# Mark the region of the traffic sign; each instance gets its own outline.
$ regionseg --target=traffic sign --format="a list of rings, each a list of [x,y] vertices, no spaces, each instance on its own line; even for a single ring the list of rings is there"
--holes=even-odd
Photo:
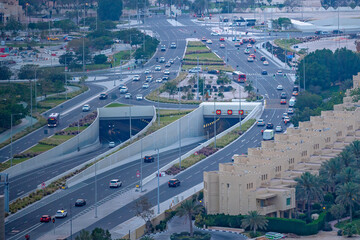
[[[139,170],[137,170],[136,175],[136,177],[140,178],[138,177],[140,177],[140,173]]]
[[[42,182],[41,184],[41,188],[44,189],[45,189],[46,185],[45,182]]]

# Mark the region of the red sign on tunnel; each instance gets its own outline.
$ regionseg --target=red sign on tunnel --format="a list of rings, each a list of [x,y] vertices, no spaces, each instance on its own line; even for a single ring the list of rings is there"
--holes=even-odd
[[[232,113],[232,110],[228,110],[227,113],[228,115],[232,115],[233,111]]]
[[[221,110],[216,110],[216,114],[219,115],[221,115]]]
[[[243,110],[239,110],[239,114],[242,115],[243,115],[244,111]]]

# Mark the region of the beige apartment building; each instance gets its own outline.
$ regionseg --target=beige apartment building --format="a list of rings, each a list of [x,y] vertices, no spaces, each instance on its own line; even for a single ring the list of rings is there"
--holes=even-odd
[[[18,21],[24,21],[25,19],[25,15],[21,5],[19,5],[19,1],[17,0],[1,0],[0,3],[0,23],[2,23],[6,24],[10,19],[11,18],[13,18]]]
[[[318,173],[321,163],[336,156],[347,145],[356,139],[360,139],[360,101],[355,103],[348,90],[343,104],[335,105],[333,111],[323,111],[320,116],[311,117],[310,121],[300,123],[298,128],[288,128],[285,134],[276,134],[274,141],[263,141],[261,147],[248,149],[248,155],[234,155],[234,162],[219,164],[219,171],[204,172],[204,202],[208,214],[222,213],[231,215],[246,214],[250,211],[256,210],[263,215],[290,218],[295,209],[295,178],[305,172]],[[360,83],[360,74],[353,77],[354,88],[358,88]]]

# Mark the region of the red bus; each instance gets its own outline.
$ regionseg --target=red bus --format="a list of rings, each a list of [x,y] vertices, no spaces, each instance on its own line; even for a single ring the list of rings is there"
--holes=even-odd
[[[48,119],[48,127],[55,127],[59,125],[60,123],[60,113],[51,113],[48,118],[47,121]]]
[[[239,71],[234,71],[232,75],[233,75],[233,80],[238,82],[241,83],[245,83],[246,81],[246,74],[243,73]]]

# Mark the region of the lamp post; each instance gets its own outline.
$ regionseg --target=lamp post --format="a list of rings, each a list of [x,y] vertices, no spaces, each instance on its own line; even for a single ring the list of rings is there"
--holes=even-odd
[[[158,185],[157,194],[157,202],[158,214],[160,214],[160,187],[159,180],[160,176],[159,167],[159,148],[157,148],[157,174],[158,175],[157,178],[158,176],[157,181],[158,179],[157,183]]]
[[[97,162],[95,162],[95,204],[94,202],[95,208],[95,218],[97,218]]]
[[[214,146],[216,150],[216,107],[215,102],[216,98],[214,96]]]
[[[18,115],[22,115],[22,113],[14,113],[16,114],[11,114],[11,134],[10,132],[11,136],[11,140],[10,149],[10,154],[11,166],[12,168],[13,153],[12,143],[13,135],[12,129],[13,123],[12,125],[13,121],[13,116]]]
[[[179,134],[178,132],[179,138],[179,168],[181,172],[181,118],[177,121],[179,121]],[[179,88],[179,114],[180,114],[181,105],[181,101],[180,86]]]

